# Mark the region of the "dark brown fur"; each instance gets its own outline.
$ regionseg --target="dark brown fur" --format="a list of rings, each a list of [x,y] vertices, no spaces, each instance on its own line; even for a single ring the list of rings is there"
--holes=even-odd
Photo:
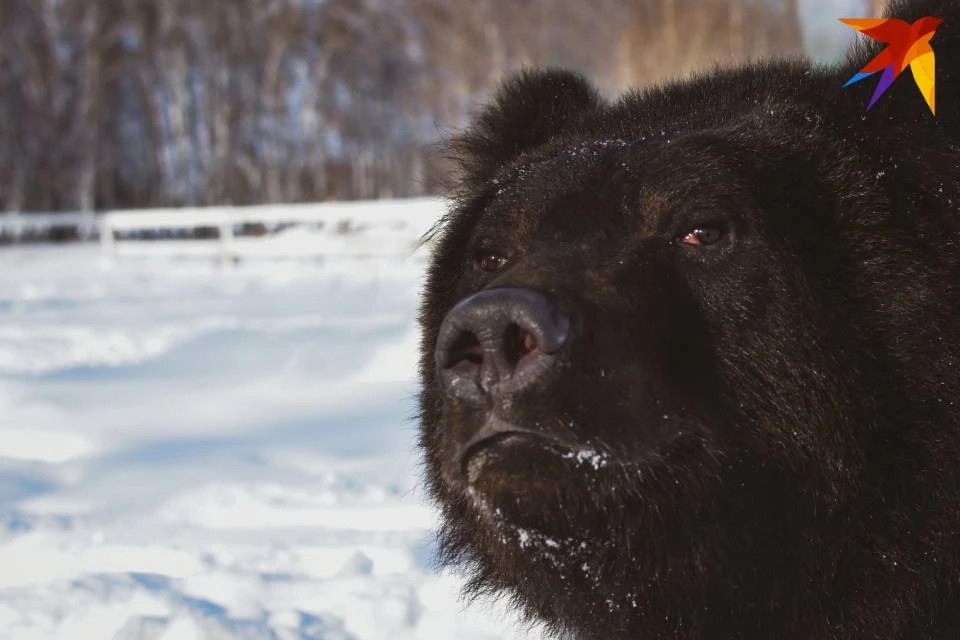
[[[925,14],[946,18],[933,42],[938,58],[938,117],[932,118],[907,72],[868,114],[864,109],[874,81],[841,90],[841,86],[876,50],[858,49],[838,68],[814,69],[801,62],[770,62],[714,73],[604,102],[583,79],[565,72],[531,72],[511,80],[457,143],[462,171],[451,214],[440,230],[422,305],[421,439],[429,490],[443,511],[442,558],[468,571],[472,593],[506,595],[526,614],[560,636],[600,638],[955,638],[960,631],[960,126],[960,7],[945,0],[915,1],[895,6],[891,14],[912,20]],[[456,447],[485,417],[441,393],[432,358],[439,326],[453,305],[476,291],[505,286],[536,288],[573,320],[574,334],[556,372],[497,411],[515,423],[543,430],[567,445],[565,450],[519,446],[495,456],[477,480],[469,483],[454,463]],[[719,246],[689,247],[677,241],[691,227],[718,225],[730,231]],[[496,274],[476,268],[477,251],[497,251],[509,260]]]

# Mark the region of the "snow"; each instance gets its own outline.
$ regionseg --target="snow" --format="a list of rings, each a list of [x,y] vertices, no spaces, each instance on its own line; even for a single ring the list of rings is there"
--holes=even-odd
[[[562,456],[566,459],[571,459],[581,465],[588,464],[596,470],[608,465],[610,462],[609,458],[606,454],[590,449],[581,449]]]
[[[434,567],[436,512],[424,497],[415,442],[416,304],[424,267],[423,251],[394,256],[277,259],[283,236],[269,238],[271,258],[230,263],[153,256],[104,258],[97,246],[83,245],[0,250],[0,491],[0,638],[156,640],[217,639],[480,639],[540,637],[520,625],[501,603],[466,604],[458,598],[463,578]],[[289,233],[295,257],[307,234],[301,229]]]

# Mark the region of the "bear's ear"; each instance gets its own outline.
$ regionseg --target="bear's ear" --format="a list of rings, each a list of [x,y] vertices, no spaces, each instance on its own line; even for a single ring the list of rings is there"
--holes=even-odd
[[[502,85],[492,103],[481,109],[466,132],[451,143],[461,171],[461,178],[467,185],[477,185],[492,178],[499,168],[525,151],[532,149],[573,128],[585,115],[601,106],[601,99],[595,88],[581,75],[565,70],[528,70],[515,75]]]

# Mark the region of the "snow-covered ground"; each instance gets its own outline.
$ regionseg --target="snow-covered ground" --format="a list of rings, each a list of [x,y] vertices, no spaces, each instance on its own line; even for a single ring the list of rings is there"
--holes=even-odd
[[[433,568],[435,516],[420,487],[414,411],[416,342],[415,311],[425,256],[241,261],[235,264],[158,257],[103,259],[96,246],[14,248],[0,251],[0,587],[0,638],[157,640],[234,638],[253,639],[463,639],[536,637],[498,605],[467,607],[458,597],[460,578]]]

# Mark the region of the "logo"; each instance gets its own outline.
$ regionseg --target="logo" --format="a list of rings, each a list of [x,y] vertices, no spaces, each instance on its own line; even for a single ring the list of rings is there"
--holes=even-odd
[[[932,17],[924,17],[910,24],[900,19],[841,19],[839,20],[875,40],[888,44],[883,50],[842,86],[846,87],[882,71],[880,80],[867,108],[869,110],[886,91],[897,77],[909,66],[915,81],[931,111],[935,116],[935,55],[930,43],[943,19]]]

